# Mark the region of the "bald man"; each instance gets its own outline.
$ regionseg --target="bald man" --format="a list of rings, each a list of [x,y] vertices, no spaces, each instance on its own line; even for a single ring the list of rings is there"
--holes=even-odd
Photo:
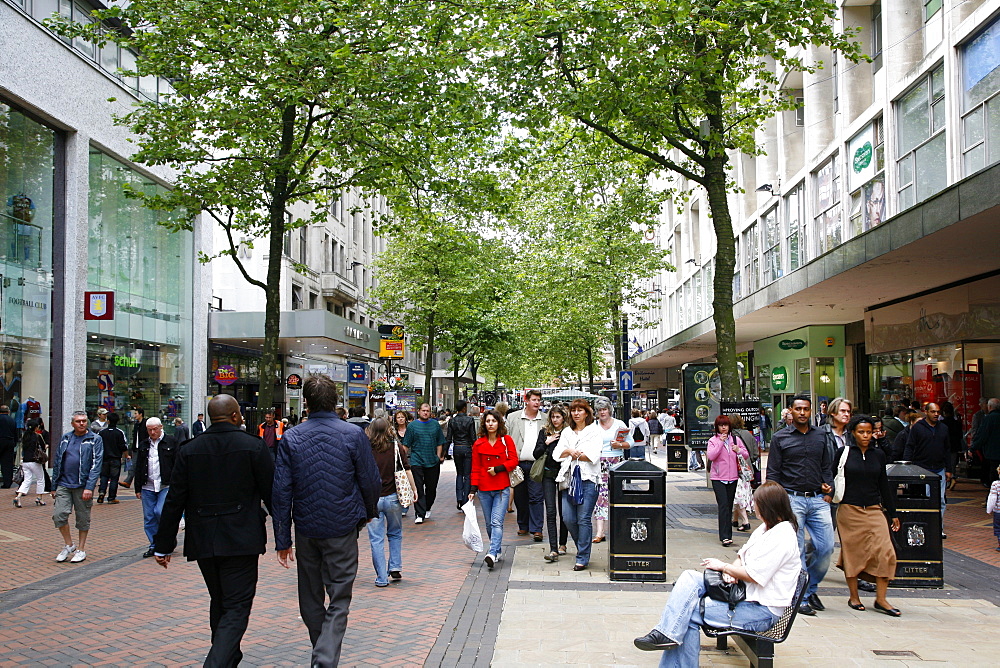
[[[204,664],[207,668],[236,666],[242,658],[240,643],[247,627],[257,583],[259,555],[264,554],[266,541],[264,503],[270,511],[274,465],[263,440],[242,430],[243,419],[238,402],[230,395],[219,395],[209,400],[208,409],[211,425],[202,435],[181,447],[172,472],[170,488],[161,514],[154,552],[157,563],[167,568],[177,541],[176,537],[182,514],[187,518],[184,554],[188,560],[197,560],[211,598],[210,615],[212,645]]]
[[[903,459],[938,474],[940,478],[941,494],[940,500],[942,529],[942,538],[946,538],[943,525],[946,506],[946,489],[953,472],[953,461],[950,455],[949,429],[940,419],[941,411],[939,405],[933,402],[926,405],[926,416],[912,424],[906,443]]]

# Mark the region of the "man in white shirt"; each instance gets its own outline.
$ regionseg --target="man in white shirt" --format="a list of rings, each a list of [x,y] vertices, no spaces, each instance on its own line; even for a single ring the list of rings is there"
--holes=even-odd
[[[150,545],[142,557],[147,558],[154,555],[154,539],[158,529],[161,514],[168,491],[175,458],[179,447],[173,436],[164,435],[162,422],[156,417],[149,417],[146,422],[148,437],[138,444],[134,483],[137,497],[142,500],[145,532]]]
[[[508,433],[514,441],[519,457],[519,465],[524,475],[524,482],[513,489],[514,503],[517,511],[518,535],[522,536],[532,532],[535,543],[543,541],[542,528],[544,516],[544,500],[542,484],[530,479],[529,475],[534,459],[533,455],[539,430],[543,427],[545,415],[539,410],[542,402],[541,391],[532,389],[526,391],[524,408],[510,414],[507,418]]]

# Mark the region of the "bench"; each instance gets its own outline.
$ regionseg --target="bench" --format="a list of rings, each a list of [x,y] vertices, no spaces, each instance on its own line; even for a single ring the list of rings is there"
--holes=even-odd
[[[717,641],[717,650],[728,650],[727,639],[733,635],[735,642],[750,660],[752,666],[759,668],[772,668],[774,664],[774,645],[786,640],[801,603],[807,591],[809,579],[806,571],[802,570],[799,575],[796,589],[791,604],[784,611],[777,622],[770,628],[760,633],[732,628],[722,629],[706,626],[702,627],[703,632]]]

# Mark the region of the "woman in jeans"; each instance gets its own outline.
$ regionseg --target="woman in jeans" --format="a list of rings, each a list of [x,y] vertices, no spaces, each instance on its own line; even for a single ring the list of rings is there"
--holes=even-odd
[[[595,422],[592,408],[584,399],[576,399],[570,405],[571,423],[563,431],[552,457],[562,463],[556,480],[568,488],[574,475],[574,470],[578,468],[582,481],[582,494],[579,502],[575,501],[569,490],[563,496],[562,508],[564,520],[577,548],[575,571],[584,570],[589,563],[592,545],[592,514],[597,500],[600,477],[600,456],[602,441],[602,432]]]
[[[394,429],[387,419],[381,417],[374,419],[366,431],[370,441],[382,484],[378,506],[378,516],[367,524],[368,533],[376,575],[375,586],[388,587],[390,577],[395,581],[402,579],[402,508],[399,502],[395,482],[395,472],[401,468],[406,470],[410,486],[413,492],[412,501],[416,501],[417,495],[406,451],[398,445],[393,433]],[[385,553],[386,536],[389,544],[389,558],[387,563]]]
[[[45,491],[45,479],[44,470],[45,462],[40,462],[37,456],[39,451],[47,452],[46,442],[42,438],[39,419],[31,418],[25,424],[25,432],[22,438],[22,469],[24,473],[24,478],[15,495],[13,502],[14,507],[21,508],[20,498],[28,494],[33,483],[35,485],[36,495],[35,504],[39,506],[47,505],[41,498]]]
[[[479,437],[473,445],[472,455],[470,501],[478,494],[486,522],[486,529],[490,544],[484,563],[491,570],[500,558],[503,533],[503,524],[511,491],[510,486],[509,472],[519,465],[518,454],[513,439],[508,436],[503,416],[495,410],[489,410],[484,414],[479,431]]]
[[[533,455],[535,459],[545,456],[544,475],[542,482],[550,552],[543,557],[548,562],[557,561],[560,554],[565,554],[568,530],[561,516],[562,493],[555,480],[560,468],[560,463],[553,458],[552,454],[559,441],[562,430],[568,422],[568,412],[561,406],[556,405],[550,408],[545,426],[539,431]],[[557,513],[559,516],[557,538]]]
[[[737,452],[749,461],[749,453],[740,440],[730,433],[731,423],[729,416],[721,415],[714,422],[715,434],[709,441],[707,447],[707,456],[711,463],[711,476],[713,490],[717,501],[719,536],[723,546],[732,546],[732,527],[731,522],[739,472]]]
[[[600,455],[600,468],[601,472],[598,487],[598,495],[593,518],[595,536],[592,541],[596,543],[605,541],[610,505],[608,486],[610,468],[623,460],[623,449],[629,447],[624,440],[618,440],[618,431],[627,429],[625,423],[613,417],[611,402],[605,398],[595,400],[594,405],[597,416],[597,423],[602,433],[602,449]]]

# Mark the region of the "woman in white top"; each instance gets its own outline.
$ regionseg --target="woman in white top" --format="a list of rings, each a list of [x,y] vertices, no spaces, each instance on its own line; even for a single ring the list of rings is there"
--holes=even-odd
[[[624,422],[613,417],[611,402],[604,398],[595,400],[594,406],[597,414],[597,424],[601,430],[602,438],[602,449],[600,455],[600,480],[598,486],[598,495],[593,515],[594,535],[593,542],[598,543],[604,541],[606,536],[606,525],[609,518],[609,504],[608,482],[610,467],[621,461],[623,449],[627,447],[625,440],[617,440],[618,432],[627,428]]]
[[[746,598],[731,611],[728,603],[704,598],[704,612],[699,608],[702,598],[706,596],[703,572],[690,570],[681,574],[673,588],[658,625],[645,636],[634,639],[635,646],[646,651],[663,650],[660,668],[699,666],[701,625],[705,624],[717,628],[736,628],[757,632],[765,631],[776,623],[786,607],[792,604],[801,568],[797,537],[797,524],[787,493],[778,483],[771,481],[762,485],[754,495],[755,505],[763,524],[754,531],[734,562],[730,564],[714,558],[705,559],[701,564],[705,569],[720,571],[726,579],[741,580],[746,583]]]
[[[600,456],[603,433],[594,421],[593,410],[584,399],[576,399],[570,405],[571,424],[562,431],[559,444],[553,452],[553,458],[562,464],[557,480],[568,487],[563,497],[563,519],[576,545],[577,551],[575,571],[584,570],[589,563],[593,530],[592,523],[592,514],[597,500],[600,477]],[[581,500],[576,502],[568,488],[577,467],[582,480]]]

